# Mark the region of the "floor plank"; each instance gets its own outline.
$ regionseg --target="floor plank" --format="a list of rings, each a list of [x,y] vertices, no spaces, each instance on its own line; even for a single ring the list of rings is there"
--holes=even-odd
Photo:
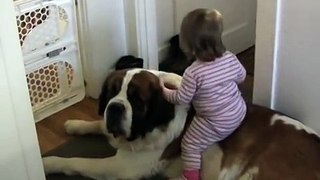
[[[51,116],[37,123],[36,122],[36,127],[41,154],[43,154],[70,140],[73,138],[73,137],[65,133],[63,126],[66,120],[71,119],[97,120],[102,118],[97,115],[97,100],[89,98],[85,98],[84,100]]]

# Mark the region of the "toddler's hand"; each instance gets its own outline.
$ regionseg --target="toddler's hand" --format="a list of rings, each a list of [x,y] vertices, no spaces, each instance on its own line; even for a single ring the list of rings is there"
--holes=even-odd
[[[160,78],[159,81],[161,89],[164,91],[167,89],[166,86],[165,86],[162,78]]]
[[[162,93],[165,99],[168,100],[168,95],[172,90],[169,89],[165,86],[163,77],[159,76],[159,83],[161,90],[162,88]]]
[[[159,80],[160,86],[163,90],[164,89],[166,88],[164,84],[164,82],[161,76],[159,76]]]
[[[160,86],[162,90],[162,92],[166,98],[166,93],[167,95],[170,90],[171,89],[169,89],[164,85],[164,81],[161,77],[160,75],[159,80]]]

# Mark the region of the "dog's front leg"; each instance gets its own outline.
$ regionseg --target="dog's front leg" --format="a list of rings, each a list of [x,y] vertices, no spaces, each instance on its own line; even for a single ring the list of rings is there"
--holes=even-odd
[[[102,134],[105,132],[105,128],[103,120],[92,121],[78,120],[67,120],[64,125],[65,129],[68,134],[76,135],[95,134]]]

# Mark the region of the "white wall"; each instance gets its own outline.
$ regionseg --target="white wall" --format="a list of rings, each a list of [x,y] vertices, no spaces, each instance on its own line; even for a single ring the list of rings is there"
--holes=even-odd
[[[163,59],[164,54],[168,53],[167,52],[168,44],[169,39],[176,33],[175,30],[175,23],[174,0],[156,0],[157,30],[158,47],[159,51],[159,60]]]
[[[79,4],[78,8],[81,42],[81,50],[82,54],[85,79],[87,83],[86,90],[87,95],[94,98],[98,98],[103,82],[108,73],[114,70],[114,65],[120,57],[130,54],[144,59],[144,68],[158,69],[158,50],[156,24],[156,14],[155,5],[158,0],[89,0],[78,0]]]
[[[278,36],[279,38],[277,52],[277,59],[275,79],[275,87],[274,108],[301,120],[319,132],[320,132],[320,48],[320,13],[319,9],[320,5],[320,0],[310,0],[306,1],[296,0],[283,0],[280,5],[279,18],[279,23],[280,27]]]
[[[125,20],[124,5],[122,0],[88,0],[90,1],[82,0],[79,1],[81,9],[79,15],[81,19],[79,29],[83,32],[81,47],[83,61],[84,75],[87,83],[86,90],[87,95],[96,98],[99,96],[100,90],[105,78],[113,66],[120,57],[127,54],[127,48]]]

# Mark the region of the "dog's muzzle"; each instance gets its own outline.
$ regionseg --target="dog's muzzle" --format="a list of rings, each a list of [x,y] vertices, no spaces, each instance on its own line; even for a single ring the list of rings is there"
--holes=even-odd
[[[114,137],[117,137],[125,134],[124,130],[122,128],[122,122],[124,118],[125,112],[125,106],[122,104],[117,102],[113,102],[108,105],[105,116],[106,118],[106,123],[107,129],[109,133],[113,134]]]

